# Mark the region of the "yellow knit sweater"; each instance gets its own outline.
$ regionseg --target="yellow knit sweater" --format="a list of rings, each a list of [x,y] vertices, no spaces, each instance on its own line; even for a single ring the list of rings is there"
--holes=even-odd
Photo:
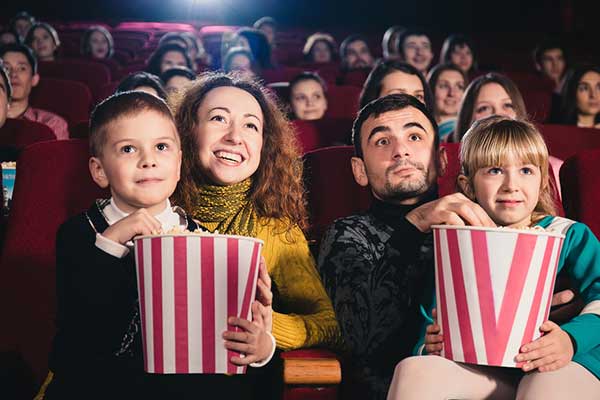
[[[340,342],[340,332],[330,300],[317,273],[314,261],[303,233],[297,226],[286,232],[282,221],[274,219],[259,219],[257,238],[265,241],[262,254],[265,258],[266,264],[273,283],[274,294],[273,333],[279,349],[287,350],[315,346],[335,347]],[[198,221],[212,232],[218,223],[207,223]]]

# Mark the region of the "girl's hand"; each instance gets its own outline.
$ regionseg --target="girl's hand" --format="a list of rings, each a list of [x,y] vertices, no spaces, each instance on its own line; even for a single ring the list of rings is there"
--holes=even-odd
[[[526,344],[521,347],[521,353],[514,359],[518,362],[525,362],[521,369],[526,372],[538,369],[540,372],[544,372],[556,370],[564,366],[570,362],[574,354],[573,344],[569,335],[554,322],[547,320],[540,327],[540,331],[545,332],[544,336],[530,343]]]
[[[425,350],[427,354],[432,355],[440,355],[443,348],[443,335],[439,333],[441,329],[437,322],[437,311],[434,307],[432,310],[432,316],[434,320],[433,324],[427,326],[426,330],[425,341]]]
[[[267,309],[255,300],[252,305],[253,322],[241,318],[233,317],[229,317],[227,324],[241,328],[241,332],[227,331],[222,334],[225,341],[225,347],[229,350],[235,351],[243,354],[243,356],[233,356],[230,360],[233,364],[240,365],[247,365],[253,363],[262,361],[268,358],[272,351],[273,343],[267,331],[265,319],[263,315],[269,314],[270,308]]]

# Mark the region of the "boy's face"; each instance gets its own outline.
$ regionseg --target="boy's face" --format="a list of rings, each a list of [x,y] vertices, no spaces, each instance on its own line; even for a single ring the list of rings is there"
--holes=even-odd
[[[23,101],[28,99],[33,87],[37,86],[39,79],[39,75],[33,73],[33,69],[24,53],[18,52],[13,52],[9,51],[4,54],[3,61],[8,71],[13,91],[13,100],[18,101]]]
[[[169,119],[155,111],[144,111],[135,116],[126,116],[115,121],[108,126],[106,142],[102,149],[102,156],[90,158],[90,170],[95,183],[104,188],[110,186],[112,196],[118,208],[125,212],[130,213],[145,207],[153,216],[164,210],[166,201],[172,194],[180,177],[181,151],[175,126]]]
[[[531,225],[531,216],[539,200],[541,181],[541,172],[539,167],[517,159],[514,155],[509,155],[504,165],[488,167],[477,170],[473,178],[473,187],[471,191],[477,202],[499,226],[515,227],[522,227]]]

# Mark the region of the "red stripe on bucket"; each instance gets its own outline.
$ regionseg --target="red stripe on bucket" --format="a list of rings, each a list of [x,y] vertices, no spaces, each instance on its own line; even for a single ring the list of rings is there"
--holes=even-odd
[[[187,238],[183,237],[174,237],[173,249],[174,261],[173,259],[174,270],[174,289],[175,311],[175,339],[176,343],[175,347],[176,373],[189,373],[188,338],[188,300],[187,275]]]
[[[215,373],[215,367],[215,304],[214,253],[214,238],[208,237],[201,240],[201,255],[202,295],[203,334],[202,341],[202,345],[203,373]]]

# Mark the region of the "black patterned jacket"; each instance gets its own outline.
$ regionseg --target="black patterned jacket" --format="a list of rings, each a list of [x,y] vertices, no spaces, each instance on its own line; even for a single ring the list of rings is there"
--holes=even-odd
[[[411,206],[398,206],[375,200],[369,212],[336,220],[323,237],[318,259],[319,269],[325,286],[331,298],[341,330],[350,361],[350,376],[345,379],[353,383],[353,398],[385,399],[396,364],[411,353],[425,323],[419,311],[420,305],[431,303],[433,275],[433,243],[431,234],[424,234],[404,218],[408,212],[422,203]]]

